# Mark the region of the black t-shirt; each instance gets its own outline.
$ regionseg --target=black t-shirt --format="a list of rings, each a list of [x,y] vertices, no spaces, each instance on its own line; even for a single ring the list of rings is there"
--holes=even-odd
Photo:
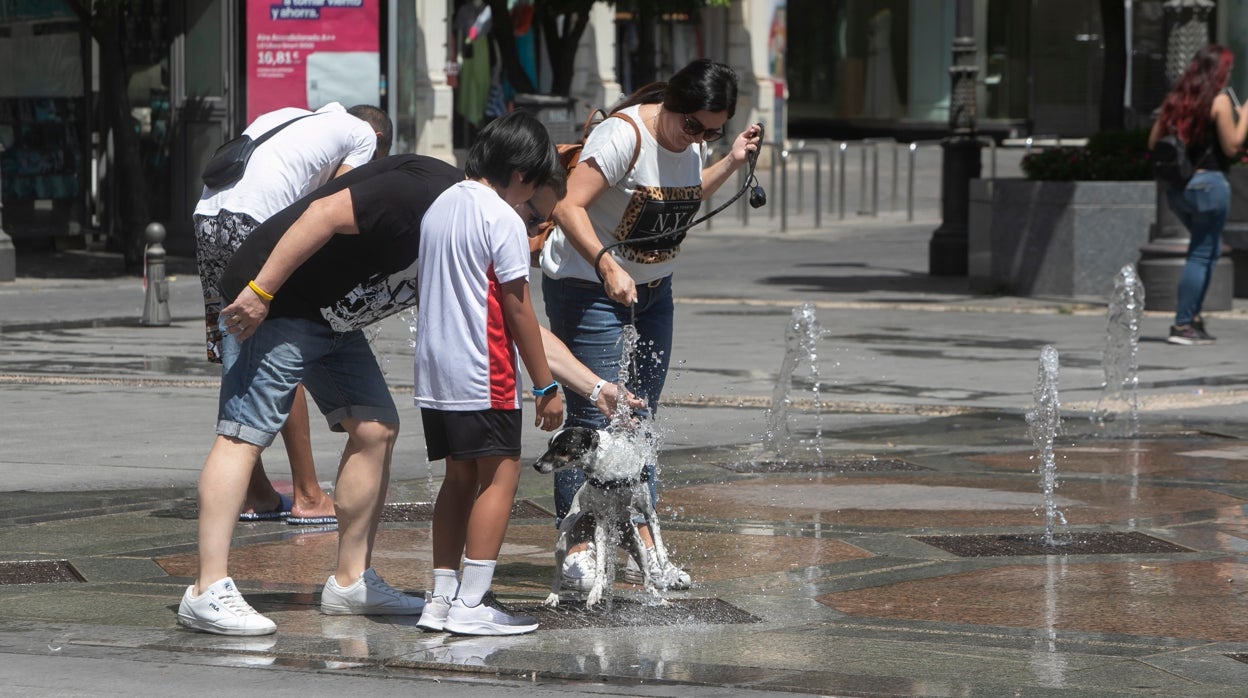
[[[358,232],[357,236],[337,234],[300,266],[274,295],[268,317],[297,317],[330,324],[322,310],[336,304],[358,287],[382,284],[391,276],[412,266],[418,256],[421,221],[427,209],[443,191],[465,178],[462,171],[437,159],[416,155],[398,155],[379,159],[349,171],[270,217],[250,234],[232,257],[220,281],[223,297],[231,302],[259,272],[279,240],[314,201],[349,188]]]

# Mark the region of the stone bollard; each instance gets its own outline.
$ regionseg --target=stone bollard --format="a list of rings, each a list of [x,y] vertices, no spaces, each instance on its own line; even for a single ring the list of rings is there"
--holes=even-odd
[[[145,237],[147,244],[145,255],[145,283],[146,291],[145,306],[139,323],[144,326],[167,326],[171,324],[171,320],[168,302],[168,283],[165,270],[166,255],[162,243],[166,236],[166,231],[163,225],[155,221],[145,228]]]

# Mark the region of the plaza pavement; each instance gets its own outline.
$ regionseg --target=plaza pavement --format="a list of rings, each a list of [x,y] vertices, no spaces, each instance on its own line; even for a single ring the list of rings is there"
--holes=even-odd
[[[930,205],[910,224],[899,212],[814,226],[808,215],[782,234],[774,219],[755,213],[748,228],[728,219],[686,242],[676,283],[676,338],[659,426],[663,435],[661,513],[669,546],[697,583],[659,607],[622,582],[608,611],[540,609],[553,572],[550,479],[526,468],[495,585],[501,599],[539,614],[543,628],[516,638],[462,638],[420,631],[409,617],[322,617],[315,606],[334,554],[334,533],[270,523],[239,524],[231,572],[254,605],[279,624],[275,637],[248,639],[214,637],[177,628],[173,610],[194,569],[195,481],[212,438],[217,376],[202,359],[197,279],[189,260],[170,259],[170,327],[139,327],[145,297],[139,278],[111,274],[114,256],[81,251],[19,256],[19,280],[0,287],[0,561],[66,562],[68,567],[0,565],[0,683],[16,695],[161,695],[194,691],[247,695],[318,695],[341,691],[382,695],[767,695],[777,693],[891,696],[1243,696],[1248,682],[1248,371],[1248,316],[1242,307],[1209,318],[1217,345],[1189,348],[1166,344],[1167,314],[1146,313],[1139,346],[1139,438],[1113,438],[1123,419],[1100,428],[1089,419],[1101,396],[1106,319],[1103,299],[1029,299],[969,293],[965,279],[927,276],[927,242],[938,221]],[[441,470],[428,464],[410,392],[408,319],[396,316],[370,333],[405,419],[374,565],[395,586],[418,594],[431,585],[428,509]],[[1057,437],[1059,540],[1102,545],[960,556],[941,544],[1028,544],[1044,528],[1043,503],[1026,418],[1044,345],[1059,350],[1063,433]],[[793,308],[811,302],[822,330],[813,364],[803,355],[791,386],[793,450],[779,455],[762,448]],[[313,422],[318,473],[331,483],[342,440]],[[288,487],[284,456],[278,444],[265,454],[271,476]],[[523,442],[527,458],[537,454],[545,439],[530,428]],[[53,578],[70,567],[82,581],[12,583]]]

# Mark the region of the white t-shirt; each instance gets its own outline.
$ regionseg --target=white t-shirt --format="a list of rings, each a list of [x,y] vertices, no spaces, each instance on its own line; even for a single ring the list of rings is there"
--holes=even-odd
[[[692,220],[700,209],[702,196],[701,181],[702,159],[699,148],[692,146],[677,154],[660,146],[642,122],[638,105],[620,111],[633,120],[641,134],[641,148],[634,169],[626,171],[633,154],[637,135],[632,126],[619,118],[608,118],[594,128],[582,149],[580,163],[594,159],[610,186],[586,210],[599,240],[604,246],[625,239],[635,239],[671,230]],[[674,259],[679,251],[679,239],[668,238],[657,242],[656,249],[647,250],[629,245],[616,246],[610,253],[638,285],[668,276],[674,271]],[[561,229],[555,228],[548,237],[541,256],[542,272],[553,278],[576,278],[596,282],[598,278],[590,262],[577,252]]]
[[[357,167],[371,161],[376,148],[376,134],[368,123],[351,115],[335,101],[318,110],[315,116],[302,119],[282,129],[253,152],[242,178],[230,186],[216,191],[205,187],[194,213],[198,215],[215,216],[222,210],[248,215],[260,222],[329,181],[342,164]],[[243,133],[255,138],[292,119],[312,112],[297,108],[284,108],[259,116]]]
[[[414,354],[415,406],[451,411],[474,411],[492,409],[520,409],[522,389],[519,373],[519,355],[503,314],[501,285],[517,279],[527,279],[530,259],[525,226],[519,215],[489,187],[476,181],[462,181],[441,194],[429,208],[422,221],[417,275],[420,303]]]

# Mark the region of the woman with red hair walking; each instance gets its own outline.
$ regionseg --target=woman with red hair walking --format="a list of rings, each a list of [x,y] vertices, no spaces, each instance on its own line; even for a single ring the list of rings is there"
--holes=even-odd
[[[1248,107],[1235,105],[1225,90],[1235,58],[1229,49],[1212,43],[1198,50],[1182,76],[1164,100],[1149,137],[1149,150],[1165,135],[1176,134],[1186,146],[1187,156],[1196,171],[1184,187],[1168,186],[1165,193],[1171,209],[1190,232],[1190,242],[1177,293],[1175,321],[1170,330],[1167,342],[1183,345],[1211,344],[1214,340],[1205,330],[1201,309],[1220,250],[1222,233],[1229,212],[1230,188],[1226,175],[1232,158],[1239,152],[1248,134]]]

